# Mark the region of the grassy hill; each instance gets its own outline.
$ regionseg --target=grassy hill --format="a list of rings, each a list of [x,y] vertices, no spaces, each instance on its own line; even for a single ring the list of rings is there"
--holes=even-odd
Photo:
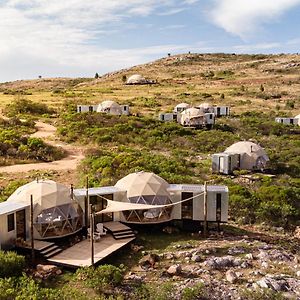
[[[7,104],[18,95],[24,96],[30,100],[43,102],[51,106],[56,107],[65,101],[72,99],[81,103],[98,103],[106,99],[116,100],[121,103],[129,103],[132,107],[133,112],[139,112],[155,114],[161,110],[171,110],[177,102],[186,102],[196,104],[202,101],[228,105],[232,106],[234,113],[251,110],[267,111],[271,109],[291,114],[300,113],[299,95],[300,91],[300,55],[251,55],[217,54],[183,54],[165,58],[143,65],[107,74],[97,79],[69,79],[63,78],[20,81],[0,84],[0,106]],[[124,85],[122,80],[123,76],[129,76],[138,73],[149,79],[157,80],[158,84],[154,85],[128,86]],[[294,105],[296,110],[289,111]]]

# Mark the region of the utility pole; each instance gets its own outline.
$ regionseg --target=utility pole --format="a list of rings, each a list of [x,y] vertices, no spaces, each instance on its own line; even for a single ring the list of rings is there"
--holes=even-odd
[[[204,237],[207,237],[207,183],[205,180],[204,185]]]
[[[34,267],[35,263],[35,257],[34,240],[34,230],[33,226],[34,222],[33,217],[33,195],[31,195],[30,198],[30,228],[31,244],[31,254],[32,264]]]
[[[94,266],[94,214],[93,209],[91,204],[90,206],[90,237],[91,253],[91,265]]]

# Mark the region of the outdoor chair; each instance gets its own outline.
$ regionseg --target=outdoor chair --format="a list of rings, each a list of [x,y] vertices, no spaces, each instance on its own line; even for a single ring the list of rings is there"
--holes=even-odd
[[[97,223],[96,228],[96,232],[100,235],[106,235],[107,231],[108,230],[104,228],[103,223]]]
[[[94,236],[93,237],[96,242],[100,240],[101,238],[100,234],[98,232],[94,232]],[[87,229],[88,235],[89,239],[91,236],[91,228],[89,228]]]

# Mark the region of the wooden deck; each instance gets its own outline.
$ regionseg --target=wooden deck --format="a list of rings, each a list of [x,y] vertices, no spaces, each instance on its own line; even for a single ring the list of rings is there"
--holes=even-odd
[[[91,247],[89,239],[87,239],[80,242],[56,255],[48,259],[48,261],[54,264],[70,267],[80,267],[91,266]],[[102,237],[99,241],[94,243],[94,262],[95,264],[107,257],[114,252],[131,242],[135,238],[131,238],[119,240],[115,240],[110,234]]]
[[[53,245],[55,245],[54,243],[40,240],[34,240],[34,249],[37,251],[41,251]],[[26,244],[25,244],[21,246],[16,246],[19,248],[27,249],[31,249],[31,241],[27,239]]]

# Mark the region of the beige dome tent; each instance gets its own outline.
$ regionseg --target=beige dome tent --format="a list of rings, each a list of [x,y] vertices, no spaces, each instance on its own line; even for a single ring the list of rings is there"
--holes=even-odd
[[[132,203],[154,205],[162,205],[171,204],[170,195],[167,189],[169,185],[165,180],[158,176],[153,173],[145,172],[137,172],[128,175],[117,182],[115,186],[120,189],[127,191],[127,196],[128,202]],[[129,222],[139,223],[142,222],[152,222],[167,221],[171,216],[172,207],[168,207],[164,208],[156,208],[143,211],[135,210],[124,212],[124,215],[128,223]]]
[[[83,215],[82,210],[78,203],[71,199],[70,190],[65,186],[50,180],[40,180],[31,182],[20,187],[7,199],[7,202],[12,202],[17,203],[21,202],[30,204],[31,195],[32,195],[34,208],[33,216],[35,229],[35,238],[40,239],[58,237],[68,235],[74,233],[82,228],[82,219]]]
[[[145,84],[149,82],[144,78],[144,77],[139,74],[135,74],[131,76],[127,79],[126,83],[129,84]]]
[[[196,107],[198,108],[205,113],[214,113],[214,108],[212,104],[208,103],[203,103],[198,106]]]
[[[180,123],[181,125],[186,126],[190,126],[197,127],[201,126],[205,124],[205,120],[204,113],[199,109],[194,107],[184,110],[180,115],[180,119],[179,117]]]
[[[269,159],[264,149],[258,145],[252,142],[248,141],[241,141],[234,144],[227,148],[224,152],[227,153],[233,153],[240,154],[240,169],[250,170],[257,169],[264,169]]]
[[[177,105],[176,105],[174,109],[175,114],[176,113],[180,113],[186,109],[190,107],[189,104],[185,103],[181,103]]]
[[[97,109],[97,112],[103,112],[115,115],[120,115],[122,114],[122,110],[121,106],[117,103],[113,101],[109,100],[105,100],[107,101],[104,101],[100,104],[99,105]]]

